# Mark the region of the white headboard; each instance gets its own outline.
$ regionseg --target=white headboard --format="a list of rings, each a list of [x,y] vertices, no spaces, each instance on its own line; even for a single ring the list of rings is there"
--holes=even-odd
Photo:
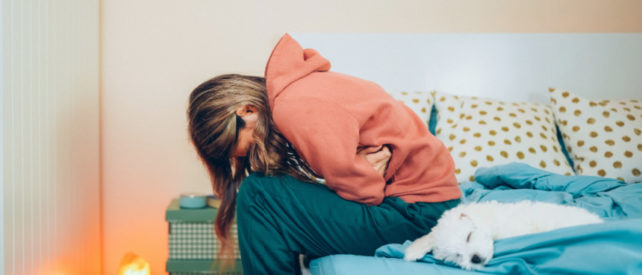
[[[642,33],[612,34],[414,34],[392,33],[293,33],[293,37],[305,48],[314,48],[331,61],[332,70],[356,76],[376,82],[388,91],[434,90],[454,94],[488,97],[512,101],[529,101],[546,102],[548,87],[567,89],[589,98],[642,98]]]

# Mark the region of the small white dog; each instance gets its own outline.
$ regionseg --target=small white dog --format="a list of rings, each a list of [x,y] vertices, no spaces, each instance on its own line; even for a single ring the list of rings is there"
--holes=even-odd
[[[463,204],[444,212],[430,233],[418,239],[405,250],[405,260],[414,261],[421,258],[431,250],[435,259],[451,262],[468,270],[482,268],[493,256],[494,247],[492,242],[498,239],[553,230],[558,228],[603,222],[600,217],[582,208],[542,202],[523,201],[515,203],[499,203],[495,201],[477,203]]]

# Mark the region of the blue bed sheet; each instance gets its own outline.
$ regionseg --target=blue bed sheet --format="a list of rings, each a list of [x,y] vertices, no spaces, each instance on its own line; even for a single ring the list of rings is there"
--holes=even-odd
[[[476,271],[465,271],[434,259],[430,253],[419,262],[410,263],[402,261],[404,249],[411,243],[385,245],[377,250],[374,257],[347,255],[336,255],[325,257],[312,261],[310,266],[312,274],[366,274],[370,275],[383,274],[642,274],[642,184],[627,184],[614,179],[584,176],[562,176],[534,168],[524,164],[514,163],[495,167],[478,169],[475,176],[477,182],[468,182],[461,185],[464,202],[472,202],[494,200],[505,202],[528,200],[544,201],[583,207],[605,218],[606,223],[564,228],[548,232],[498,240],[495,244],[495,256],[484,269]]]

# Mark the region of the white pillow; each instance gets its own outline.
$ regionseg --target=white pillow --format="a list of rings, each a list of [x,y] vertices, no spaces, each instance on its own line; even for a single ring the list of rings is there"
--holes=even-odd
[[[550,100],[554,108],[555,115],[567,150],[573,161],[577,174],[617,178],[629,183],[642,181],[642,100],[589,100],[567,91],[557,90],[550,88]]]
[[[474,97],[461,97],[437,92],[434,99],[438,114],[438,119],[436,129],[436,135],[446,146],[450,150],[456,166],[455,172],[458,182],[474,180],[474,171],[480,167],[487,167],[514,162],[522,162],[537,168],[560,174],[572,175],[573,171],[562,152],[557,138],[553,114],[549,106],[532,103],[511,103],[489,99],[485,99]]]
[[[419,91],[411,92],[401,91],[399,92],[391,92],[390,94],[396,99],[402,102],[412,110],[428,125],[433,104],[432,100],[432,96],[430,92]]]

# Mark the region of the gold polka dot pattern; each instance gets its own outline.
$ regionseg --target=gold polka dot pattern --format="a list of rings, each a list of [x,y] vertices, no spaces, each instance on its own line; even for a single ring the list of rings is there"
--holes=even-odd
[[[561,174],[572,175],[573,171],[562,152],[556,134],[553,113],[549,106],[531,103],[512,103],[474,97],[462,97],[441,93],[434,93],[434,101],[438,111],[438,117],[436,135],[450,150],[456,166],[455,174],[459,182],[470,180],[474,175],[474,171],[480,167],[488,167],[515,162],[522,162],[537,168]]]
[[[413,111],[428,125],[431,111],[433,104],[431,92],[423,91],[415,91],[413,92],[402,91],[398,92],[391,92],[392,97],[402,102]]]
[[[580,97],[568,91],[558,90],[550,88],[550,101],[553,106],[554,114],[563,137],[566,148],[574,163],[577,174],[613,178],[617,178],[629,183],[642,182],[642,176],[640,172],[642,168],[642,100],[592,100]],[[576,115],[575,110],[580,110]]]

